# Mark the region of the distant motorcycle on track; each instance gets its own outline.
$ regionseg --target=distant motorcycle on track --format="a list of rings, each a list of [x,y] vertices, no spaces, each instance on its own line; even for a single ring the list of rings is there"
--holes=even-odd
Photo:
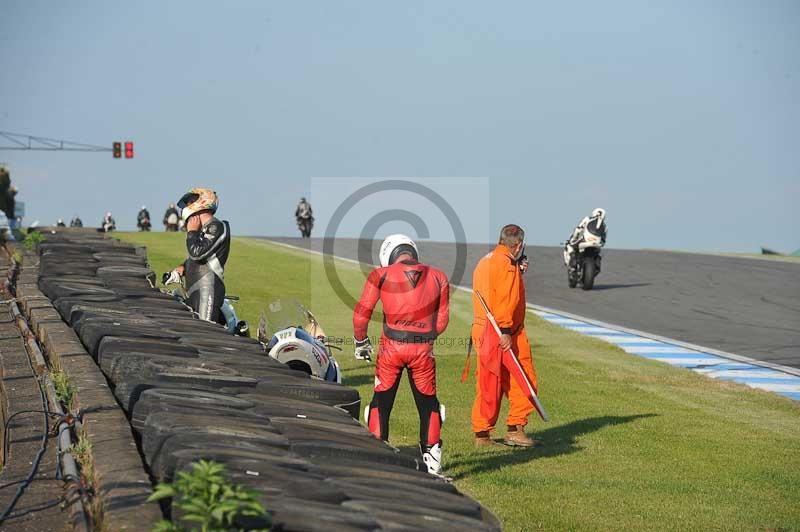
[[[298,204],[295,212],[295,216],[298,228],[300,230],[302,238],[310,238],[314,223],[313,210],[311,206],[303,196]]]
[[[151,221],[151,217],[149,212],[144,204],[137,215],[137,226],[140,231],[150,231],[152,226]]]
[[[301,232],[302,238],[310,238],[313,228],[314,224],[314,217],[309,217],[307,218],[297,218],[297,224],[298,228]]]
[[[101,223],[101,227],[98,231],[107,233],[115,230],[116,226],[115,221],[111,213],[112,212],[107,212],[103,219]]]
[[[179,223],[181,222],[179,212],[174,204],[170,204],[168,208],[165,212],[163,219],[163,223],[165,227],[165,231],[170,232],[175,232],[179,231]]]
[[[593,289],[595,277],[600,273],[602,260],[601,251],[603,243],[600,237],[591,233],[587,232],[579,243],[575,244],[565,243],[564,254],[565,263],[567,268],[568,287],[575,288],[579,283],[584,291]]]
[[[582,285],[583,290],[591,290],[594,285],[594,280],[601,270],[601,251],[607,239],[606,213],[605,209],[597,208],[592,211],[591,216],[584,217],[574,230],[570,238],[564,244],[563,256],[567,270],[568,286],[574,289],[578,284]]]

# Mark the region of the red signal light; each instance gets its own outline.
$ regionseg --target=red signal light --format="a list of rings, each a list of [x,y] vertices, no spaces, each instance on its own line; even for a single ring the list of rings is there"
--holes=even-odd
[[[112,146],[113,150],[113,157],[116,158],[121,158],[121,150],[122,146],[120,142],[114,142]]]
[[[126,142],[125,143],[125,158],[130,159],[134,157],[134,143],[130,141]]]

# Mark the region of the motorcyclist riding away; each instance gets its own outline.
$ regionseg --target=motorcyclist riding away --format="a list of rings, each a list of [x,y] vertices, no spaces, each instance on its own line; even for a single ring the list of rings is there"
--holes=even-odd
[[[75,214],[75,216],[70,222],[70,227],[83,227],[83,223],[79,216]]]
[[[303,238],[310,238],[314,220],[313,213],[310,203],[308,203],[305,197],[302,197],[297,206],[295,214],[297,224]]]
[[[564,259],[565,263],[568,267],[572,265],[572,261],[578,250],[579,244],[587,239],[587,233],[600,238],[601,247],[605,244],[607,233],[607,226],[605,222],[606,214],[605,210],[601,208],[595,208],[589,216],[583,218],[573,232],[571,236],[565,245],[564,252]]]
[[[381,267],[374,270],[368,277],[360,299],[354,310],[353,321],[356,359],[371,360],[372,346],[367,335],[369,322],[377,302],[381,301],[384,318],[378,353],[373,397],[365,412],[365,420],[369,429],[377,438],[386,441],[389,436],[389,419],[404,367],[408,369],[410,385],[420,418],[420,449],[429,473],[441,475],[442,443],[440,436],[444,410],[436,395],[436,367],[433,349],[434,340],[445,331],[449,320],[449,281],[442,271],[419,262],[416,244],[407,236],[398,234],[387,237],[381,246],[379,255]]]
[[[187,303],[198,315],[200,319],[213,322],[219,322],[220,308],[225,298],[224,269],[230,250],[230,226],[228,222],[217,219],[214,215],[218,207],[218,196],[213,190],[206,188],[193,188],[181,198],[177,205],[181,210],[181,216],[185,223],[187,231],[186,243],[189,256],[185,262],[172,270],[163,284],[179,283],[184,276],[187,295]]]

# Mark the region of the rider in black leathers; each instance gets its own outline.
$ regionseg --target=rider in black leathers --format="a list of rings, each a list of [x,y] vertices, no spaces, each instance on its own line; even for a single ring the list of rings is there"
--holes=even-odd
[[[228,222],[213,218],[198,230],[191,230],[187,232],[187,248],[190,256],[185,263],[185,273],[187,284],[187,292],[189,305],[197,312],[200,318],[208,321],[219,322],[220,308],[225,298],[224,269],[230,250],[230,232]]]
[[[187,228],[187,249],[189,256],[185,262],[170,273],[164,284],[180,281],[181,277],[185,277],[188,304],[198,315],[200,319],[220,323],[221,306],[225,298],[224,269],[230,250],[230,227],[228,222],[219,220],[212,215],[217,211],[218,201],[216,193],[209,189],[195,188],[183,196],[178,205]]]
[[[137,215],[137,226],[141,231],[149,230],[151,225],[150,214],[145,205],[143,205]]]
[[[297,225],[301,232],[302,238],[310,238],[314,223],[313,210],[305,197],[302,197],[296,208],[295,214]]]

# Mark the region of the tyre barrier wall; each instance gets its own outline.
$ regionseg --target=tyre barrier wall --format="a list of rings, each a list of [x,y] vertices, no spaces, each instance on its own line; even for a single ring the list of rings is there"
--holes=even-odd
[[[66,230],[47,234],[39,247],[40,261],[38,287],[73,330],[105,376],[137,435],[140,451],[155,482],[169,481],[199,458],[224,463],[233,482],[255,489],[271,516],[273,530],[500,530],[499,521],[487,510],[449,484],[426,473],[420,461],[399,452],[373,437],[358,421],[360,398],[352,388],[318,381],[266,356],[258,341],[229,335],[223,327],[195,319],[185,305],[152,287],[156,279],[140,249],[90,232]]]

